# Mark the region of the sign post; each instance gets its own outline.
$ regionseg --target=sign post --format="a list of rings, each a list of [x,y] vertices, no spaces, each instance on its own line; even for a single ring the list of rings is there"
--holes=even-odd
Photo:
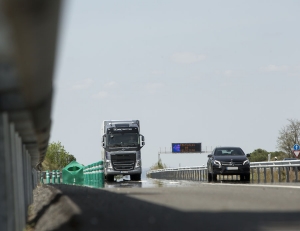
[[[298,158],[300,152],[300,148],[299,144],[295,144],[293,148],[294,149],[293,152],[295,157]]]
[[[201,143],[172,143],[172,153],[200,153],[202,152],[201,147]]]
[[[209,153],[212,151],[202,151],[202,144],[200,143],[172,143],[172,145],[170,149],[170,151],[166,151],[166,147],[164,152],[160,150],[158,153],[158,161],[160,161],[160,154],[196,154]]]

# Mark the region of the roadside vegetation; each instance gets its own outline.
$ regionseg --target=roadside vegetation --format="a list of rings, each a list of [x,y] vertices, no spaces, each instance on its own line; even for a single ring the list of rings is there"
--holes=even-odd
[[[43,171],[50,170],[48,171],[57,170],[61,170],[72,161],[76,161],[76,158],[68,152],[67,152],[62,144],[58,141],[59,142],[53,142],[48,145],[48,147],[46,155],[41,165],[41,170]]]
[[[279,130],[279,135],[277,139],[277,147],[279,151],[271,152],[269,152],[263,149],[257,149],[252,152],[250,158],[249,157],[250,162],[255,162],[268,161],[268,154],[272,154],[270,159],[271,161],[275,161],[275,157],[277,157],[277,160],[282,160],[285,158],[290,158],[294,157],[293,150],[294,143],[295,144],[299,144],[300,142],[300,121],[295,119],[288,119],[288,124]]]
[[[263,149],[260,149],[260,148],[253,151],[248,159],[251,161],[249,162],[259,162],[268,161],[268,154],[271,154],[270,160],[273,161],[275,161],[275,157],[277,157],[277,160],[281,160],[289,156],[284,152],[282,151],[269,152]]]
[[[150,169],[150,170],[154,170],[167,168],[166,164],[163,164],[160,158],[159,161],[151,166]]]
[[[300,142],[300,121],[296,119],[288,119],[289,123],[285,126],[279,131],[279,136],[277,140],[277,145],[280,151],[281,151],[285,152],[288,156],[289,157],[294,157],[293,154],[293,148],[294,144],[299,144]]]

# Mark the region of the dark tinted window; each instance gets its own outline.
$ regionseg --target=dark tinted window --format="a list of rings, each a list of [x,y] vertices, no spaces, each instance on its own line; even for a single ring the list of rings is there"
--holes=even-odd
[[[227,155],[245,155],[243,151],[241,150],[243,149],[237,148],[218,148],[217,150],[216,148],[214,155],[218,156]]]

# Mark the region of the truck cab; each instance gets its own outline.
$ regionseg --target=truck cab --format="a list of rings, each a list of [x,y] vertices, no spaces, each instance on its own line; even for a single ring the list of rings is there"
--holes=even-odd
[[[140,180],[142,171],[141,149],[145,144],[145,140],[144,136],[140,134],[140,124],[139,120],[126,120],[122,121],[116,120],[112,120],[108,121],[103,121],[102,132],[102,158],[105,164],[105,176],[107,181],[114,181],[114,176],[119,175],[130,175],[131,180]]]

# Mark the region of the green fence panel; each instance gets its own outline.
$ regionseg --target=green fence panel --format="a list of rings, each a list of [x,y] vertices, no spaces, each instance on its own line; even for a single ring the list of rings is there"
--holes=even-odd
[[[65,167],[64,167],[62,171],[62,175],[63,183],[65,184],[69,184],[84,185],[84,176],[83,172],[84,166],[75,161],[72,161],[72,162]]]
[[[104,180],[103,165],[103,161],[98,161],[100,162],[93,163],[88,165],[84,167],[84,185],[92,187],[101,188],[105,187],[104,186]]]

